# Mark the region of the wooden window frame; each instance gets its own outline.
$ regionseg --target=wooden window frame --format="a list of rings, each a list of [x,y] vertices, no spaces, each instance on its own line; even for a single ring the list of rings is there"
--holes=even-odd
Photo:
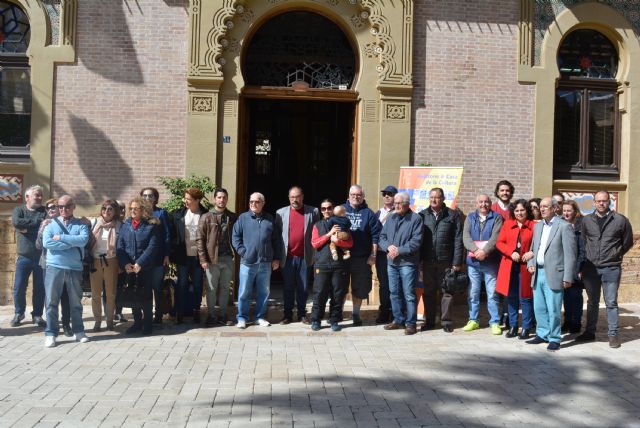
[[[31,138],[25,146],[0,146],[0,162],[8,162],[25,163],[30,161],[30,154]],[[8,69],[23,69],[29,71],[30,76],[31,68],[29,62],[29,58],[24,54],[0,53],[0,71],[5,68]],[[32,111],[30,111],[29,115],[32,121]]]

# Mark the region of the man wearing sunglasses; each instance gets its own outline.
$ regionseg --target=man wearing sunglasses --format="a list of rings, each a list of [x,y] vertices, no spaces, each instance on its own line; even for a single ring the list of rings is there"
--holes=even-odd
[[[58,321],[58,307],[62,291],[65,286],[68,294],[71,313],[72,328],[76,341],[83,343],[90,341],[84,331],[82,316],[82,284],[83,262],[85,247],[89,239],[89,227],[79,219],[73,216],[75,204],[71,196],[65,195],[58,199],[58,207],[60,215],[44,228],[43,239],[43,245],[47,250],[45,291],[46,289],[46,300],[47,322],[45,330],[45,347],[49,348],[56,346],[56,339],[59,330]]]
[[[31,313],[33,324],[43,328],[46,324],[42,317],[43,312],[45,295],[44,291],[43,272],[39,264],[41,250],[36,248],[36,240],[39,228],[46,215],[45,209],[42,205],[43,190],[41,186],[34,185],[25,190],[25,205],[17,207],[12,211],[12,222],[16,232],[18,258],[16,262],[14,286],[13,291],[15,314],[10,324],[13,327],[17,327],[25,317],[26,305],[26,293],[29,277],[33,272],[33,284],[32,301],[33,309]]]
[[[387,269],[387,252],[378,248],[377,252],[375,265],[376,269],[376,274],[379,284],[379,300],[380,302],[378,315],[376,319],[376,324],[387,324],[391,316],[391,301]],[[394,198],[398,191],[395,186],[389,185],[381,190],[383,205],[375,214],[383,229],[386,220],[394,213]]]

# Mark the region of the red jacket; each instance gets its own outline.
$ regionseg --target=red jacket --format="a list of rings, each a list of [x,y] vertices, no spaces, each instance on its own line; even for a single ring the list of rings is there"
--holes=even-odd
[[[530,250],[533,234],[534,222],[526,219],[521,228],[518,227],[517,221],[513,219],[509,219],[503,225],[496,243],[496,248],[501,252],[502,256],[497,278],[496,291],[502,295],[507,296],[509,292],[510,278],[513,261],[510,257],[515,250],[519,233],[521,243],[520,254],[521,256]],[[531,275],[527,270],[527,263],[521,263],[520,268],[520,298],[532,298],[533,296],[531,285]]]

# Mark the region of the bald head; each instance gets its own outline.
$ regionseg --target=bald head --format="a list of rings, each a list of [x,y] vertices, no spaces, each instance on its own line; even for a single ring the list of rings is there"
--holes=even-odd
[[[542,199],[539,205],[542,218],[547,221],[549,221],[556,215],[555,206],[557,206],[557,201],[550,197],[547,197]]]
[[[75,203],[73,199],[70,195],[64,195],[58,198],[58,204],[60,216],[64,219],[69,219],[73,217],[73,213],[75,208]]]
[[[250,194],[249,206],[250,210],[255,214],[259,214],[261,213],[265,203],[265,199],[264,195],[258,192],[257,192]]]

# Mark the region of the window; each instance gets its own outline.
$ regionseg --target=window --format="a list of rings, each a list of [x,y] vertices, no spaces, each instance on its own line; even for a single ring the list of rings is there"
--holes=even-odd
[[[28,59],[26,54],[29,42],[30,28],[26,14],[15,4],[0,0],[0,161],[27,161],[29,157],[32,97],[31,93],[30,70]]]
[[[560,74],[555,101],[554,166],[554,179],[619,179],[619,164],[620,142],[618,101],[616,76],[618,64],[618,54],[613,44],[602,34],[593,30],[576,30],[568,35],[560,47],[557,60]]]

